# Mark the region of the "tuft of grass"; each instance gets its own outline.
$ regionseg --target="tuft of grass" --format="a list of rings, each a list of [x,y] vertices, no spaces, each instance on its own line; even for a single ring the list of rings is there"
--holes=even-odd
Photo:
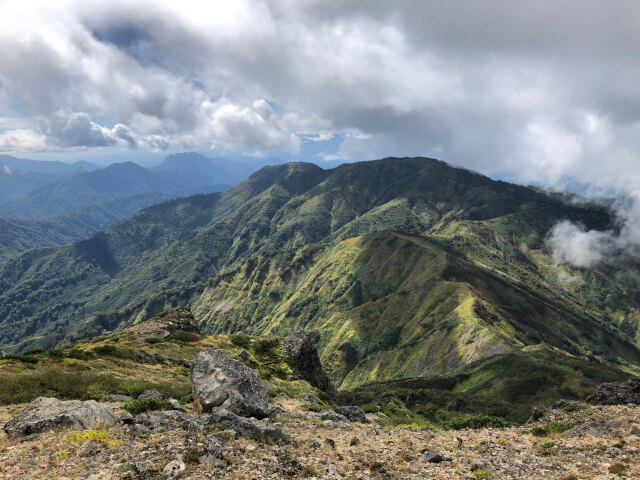
[[[552,448],[557,445],[555,442],[549,441],[544,443],[540,446],[544,449],[548,449]]]
[[[553,434],[559,434],[573,428],[574,424],[569,422],[550,422],[545,425],[541,426],[536,426],[531,429],[530,433],[535,436],[542,437],[547,436]]]
[[[303,474],[306,477],[318,477],[319,475],[318,471],[313,467],[309,466],[304,469]]]
[[[141,399],[137,399],[126,403],[122,405],[122,408],[126,410],[133,415],[135,415],[149,411],[162,410],[171,410],[172,406],[169,402],[162,400],[158,400],[151,398],[145,398]]]
[[[123,442],[113,439],[107,431],[100,429],[91,430],[82,432],[76,432],[66,437],[65,441],[78,445],[88,441],[93,441],[99,444],[114,446],[120,445]]]
[[[251,343],[250,338],[248,335],[244,334],[234,334],[236,335],[231,335],[231,340],[232,344],[245,349],[249,349],[251,347]]]
[[[203,337],[197,333],[176,329],[171,334],[171,338],[175,340],[181,341],[183,342],[192,343],[200,341]]]
[[[626,465],[620,462],[613,463],[615,464],[610,465],[608,469],[609,473],[619,475],[623,474],[627,468]]]
[[[163,343],[165,340],[159,337],[149,337],[145,339],[144,342],[148,344],[156,344]]]
[[[307,411],[320,412],[326,409],[319,405],[309,404],[304,404],[300,406],[300,408]]]
[[[475,470],[471,473],[475,478],[479,480],[484,479],[491,479],[492,477],[491,473],[487,470]]]
[[[443,421],[442,426],[447,429],[459,430],[466,429],[495,428],[504,428],[509,426],[510,424],[502,418],[483,415],[470,415],[468,416],[462,416]]]

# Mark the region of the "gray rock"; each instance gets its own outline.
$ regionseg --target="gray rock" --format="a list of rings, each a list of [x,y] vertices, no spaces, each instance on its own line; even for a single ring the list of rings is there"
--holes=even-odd
[[[318,415],[319,418],[326,421],[327,420],[334,422],[349,422],[348,418],[338,413],[333,411],[328,410],[326,411],[320,412]]]
[[[186,466],[182,459],[177,459],[168,463],[164,468],[162,472],[163,475],[168,478],[179,478],[187,474]]]
[[[74,400],[70,401],[61,401],[54,398],[38,397],[26,407],[23,411],[8,422],[4,427],[4,431],[9,435],[23,434],[27,435],[57,428],[73,428],[79,430],[91,429],[97,427],[108,427],[117,425],[118,421],[111,408],[104,404],[93,400],[85,401]]]
[[[360,406],[340,406],[335,408],[335,410],[338,414],[342,415],[352,422],[368,423],[370,422],[367,418],[365,413]]]
[[[248,362],[251,358],[251,355],[245,350],[241,350],[237,355],[238,358],[244,363]]]
[[[139,475],[143,475],[154,468],[154,463],[150,460],[144,460],[135,463],[131,466],[134,472]]]
[[[88,457],[94,455],[100,451],[100,447],[99,444],[91,440],[87,440],[78,448],[76,452],[76,456],[81,457]]]
[[[578,436],[591,435],[604,437],[612,435],[619,430],[623,428],[624,425],[622,421],[616,420],[611,420],[611,421],[599,419],[600,420],[589,421],[574,427],[567,431],[566,434],[570,436]]]
[[[315,405],[319,404],[319,402],[315,395],[312,393],[302,393],[301,397],[303,401],[304,401],[308,404]]]
[[[147,390],[138,396],[139,399],[147,399],[164,400],[164,396],[160,393],[154,390]]]
[[[133,397],[126,395],[110,395],[105,398],[105,402],[129,402],[133,400]]]
[[[127,411],[123,411],[120,415],[120,420],[123,424],[127,424],[127,425],[135,423],[134,422],[134,418],[132,414]]]
[[[440,463],[446,461],[451,461],[451,457],[444,454],[439,450],[436,449],[425,452],[422,456],[422,461],[430,463]]]
[[[489,470],[489,461],[485,459],[475,459],[471,464],[470,470],[472,471],[483,470]]]
[[[269,439],[272,440],[287,440],[287,436],[282,430],[280,426],[271,423],[267,420],[259,420],[255,418],[247,418],[236,415],[223,409],[216,409],[211,411],[208,417],[208,423],[214,423],[232,429],[241,435],[252,439],[259,440]]]
[[[336,392],[334,387],[331,383],[320,361],[316,346],[319,336],[317,332],[308,332],[301,330],[297,330],[284,340],[283,345],[285,354],[293,365],[293,369],[294,375],[308,382],[313,386],[322,390],[328,394],[331,398],[335,398]]]
[[[186,430],[200,430],[202,426],[199,424],[199,420],[190,416],[183,412],[176,410],[167,410],[165,411],[153,411],[140,414],[135,416],[134,421],[137,428],[140,424],[141,425],[151,430],[157,429],[161,427],[174,426]]]
[[[182,404],[177,400],[172,398],[169,398],[167,401],[170,403],[173,409],[179,411],[186,412],[186,410]]]
[[[635,377],[625,382],[605,383],[597,386],[592,395],[587,397],[587,402],[597,405],[613,405],[628,404],[632,403],[636,404],[640,403],[640,377]]]
[[[216,408],[221,407],[240,416],[263,418],[268,415],[269,390],[265,382],[258,378],[255,372],[240,362],[232,359],[218,349],[208,349],[199,353],[194,359],[191,366],[191,378],[194,388],[197,406],[204,412],[209,412]]]

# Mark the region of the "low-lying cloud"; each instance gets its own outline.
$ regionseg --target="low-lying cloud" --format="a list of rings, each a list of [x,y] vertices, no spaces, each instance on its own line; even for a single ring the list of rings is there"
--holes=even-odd
[[[604,231],[594,230],[587,230],[584,226],[567,221],[560,222],[554,226],[547,239],[547,244],[551,249],[554,260],[578,267],[591,268],[603,265],[621,265],[630,260],[640,259],[640,205],[636,196],[632,206],[617,211],[617,228]]]

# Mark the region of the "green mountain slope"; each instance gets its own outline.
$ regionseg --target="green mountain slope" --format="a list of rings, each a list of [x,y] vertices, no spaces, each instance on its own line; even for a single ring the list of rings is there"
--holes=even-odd
[[[334,381],[344,390],[406,379],[464,374],[473,364],[479,372],[497,358],[518,358],[521,366],[545,363],[552,383],[544,389],[550,395],[561,390],[579,396],[598,379],[620,377],[639,369],[638,330],[640,296],[634,279],[604,270],[580,271],[554,265],[544,247],[544,239],[557,220],[569,219],[593,228],[608,228],[612,221],[610,212],[599,206],[575,206],[561,196],[504,183],[435,160],[415,158],[365,162],[324,170],[310,164],[290,164],[264,168],[227,192],[178,199],[143,211],[82,242],[63,247],[30,251],[6,261],[0,268],[0,348],[18,349],[39,345],[49,347],[149,318],[169,305],[191,304],[207,333],[226,333],[240,330],[256,334],[282,335],[295,328],[317,329],[321,334],[321,353]],[[516,374],[528,379],[527,367]],[[471,384],[481,385],[482,372]]]

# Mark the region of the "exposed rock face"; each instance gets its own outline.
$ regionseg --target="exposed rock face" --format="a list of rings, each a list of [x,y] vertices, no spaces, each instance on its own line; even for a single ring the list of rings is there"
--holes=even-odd
[[[597,405],[605,405],[636,404],[640,404],[640,377],[635,377],[625,382],[605,383],[598,386],[593,393],[586,399],[589,403]]]
[[[274,440],[286,440],[287,436],[283,431],[280,426],[272,424],[267,420],[258,420],[254,418],[244,418],[222,409],[213,409],[210,414],[208,423],[215,423],[234,430],[243,436],[254,439],[259,440],[269,439]]]
[[[164,396],[161,393],[154,390],[147,390],[140,394],[138,398],[141,399],[151,399],[160,400],[158,401],[164,400]]]
[[[360,406],[340,406],[335,408],[335,411],[339,414],[345,417],[352,422],[369,423],[365,413]]]
[[[93,400],[87,401],[63,401],[53,398],[39,397],[32,402],[19,414],[8,422],[4,427],[5,432],[9,435],[36,433],[60,427],[69,427],[81,430],[93,428],[97,426],[104,427],[114,426],[119,423],[111,408],[104,404],[99,403]]]
[[[317,332],[308,332],[301,330],[297,330],[285,339],[283,344],[285,353],[293,365],[294,374],[298,377],[308,382],[313,386],[326,392],[331,398],[335,398],[336,392],[321,364],[317,351],[316,344],[320,338]]]
[[[209,412],[215,408],[221,407],[240,416],[262,418],[268,416],[268,409],[269,391],[266,383],[259,379],[255,372],[240,362],[233,360],[220,350],[216,349],[209,349],[199,353],[194,359],[191,366],[191,379],[197,404],[203,412]]]

